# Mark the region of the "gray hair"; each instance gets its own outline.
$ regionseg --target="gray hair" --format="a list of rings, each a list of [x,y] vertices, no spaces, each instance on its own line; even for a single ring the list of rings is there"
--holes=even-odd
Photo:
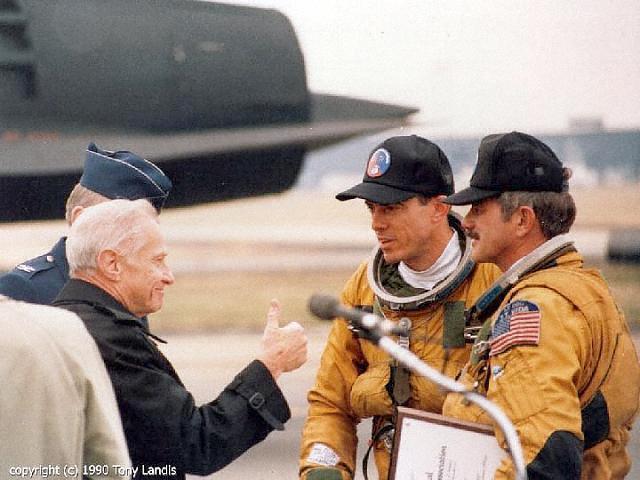
[[[145,199],[133,200],[118,199],[108,201],[86,208],[72,224],[66,243],[66,249],[70,273],[83,272],[95,273],[97,268],[97,259],[100,252],[107,249],[111,249],[124,256],[136,253],[145,243],[145,227],[148,221],[158,222],[157,210]]]
[[[74,208],[78,206],[86,208],[109,200],[108,198],[84,187],[79,183],[77,183],[67,198],[65,212],[65,217],[68,224],[71,224],[71,214]]]
[[[501,209],[503,220],[507,221],[520,206],[527,206],[532,208],[540,225],[543,235],[547,240],[561,234],[568,233],[575,220],[576,212],[576,208],[575,203],[571,195],[567,192],[540,192],[508,191],[501,194],[498,198]]]

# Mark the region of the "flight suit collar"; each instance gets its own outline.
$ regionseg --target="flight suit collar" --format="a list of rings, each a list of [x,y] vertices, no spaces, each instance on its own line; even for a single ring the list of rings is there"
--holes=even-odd
[[[433,289],[427,290],[414,287],[406,283],[398,271],[398,264],[390,264],[385,261],[379,246],[375,247],[367,268],[367,277],[370,285],[381,306],[398,311],[420,310],[439,303],[452,295],[469,276],[473,270],[475,263],[471,258],[471,242],[468,242],[461,224],[461,217],[455,213],[450,213],[448,219],[450,227],[457,232],[462,256],[456,269],[446,278],[435,285]]]
[[[573,250],[563,254],[555,260],[555,265],[551,266],[571,267],[578,268],[582,267],[584,263],[584,258],[577,250]]]

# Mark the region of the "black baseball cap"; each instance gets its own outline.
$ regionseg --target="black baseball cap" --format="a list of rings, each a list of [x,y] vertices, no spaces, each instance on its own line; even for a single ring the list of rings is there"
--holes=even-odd
[[[447,197],[444,202],[453,205],[464,205],[473,203],[496,196],[505,191],[527,191],[532,192],[543,191],[562,192],[568,189],[562,164],[555,154],[545,143],[530,135],[515,131],[509,133],[495,134],[484,137],[479,146],[477,163],[468,188]]]
[[[380,144],[370,153],[362,183],[336,195],[337,199],[341,201],[360,198],[376,203],[386,205],[402,202],[417,195],[431,196],[452,194],[454,190],[453,174],[448,159],[444,153],[438,146],[426,139],[415,135],[391,137]]]

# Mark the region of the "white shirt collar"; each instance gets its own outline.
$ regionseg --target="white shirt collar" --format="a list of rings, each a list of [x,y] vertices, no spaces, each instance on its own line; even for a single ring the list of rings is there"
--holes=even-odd
[[[405,282],[415,288],[430,290],[437,284],[449,276],[455,270],[459,263],[462,255],[457,231],[453,230],[453,234],[446,247],[436,262],[427,269],[423,271],[416,271],[407,266],[404,262],[400,262],[398,266],[398,271]]]

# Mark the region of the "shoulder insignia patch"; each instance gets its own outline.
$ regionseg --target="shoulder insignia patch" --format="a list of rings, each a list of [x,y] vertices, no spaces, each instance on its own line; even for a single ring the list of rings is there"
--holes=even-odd
[[[314,463],[320,465],[330,467],[337,465],[340,459],[337,453],[332,449],[326,445],[322,443],[314,443],[312,447],[311,451],[307,459],[310,463]]]
[[[506,305],[500,313],[492,328],[490,344],[490,351],[489,355],[493,356],[501,353],[516,345],[538,345],[540,338],[540,327],[541,313],[539,307],[534,303],[522,300],[516,300]]]
[[[15,267],[18,270],[30,273],[34,272],[36,270],[33,266],[26,264],[20,264]]]

